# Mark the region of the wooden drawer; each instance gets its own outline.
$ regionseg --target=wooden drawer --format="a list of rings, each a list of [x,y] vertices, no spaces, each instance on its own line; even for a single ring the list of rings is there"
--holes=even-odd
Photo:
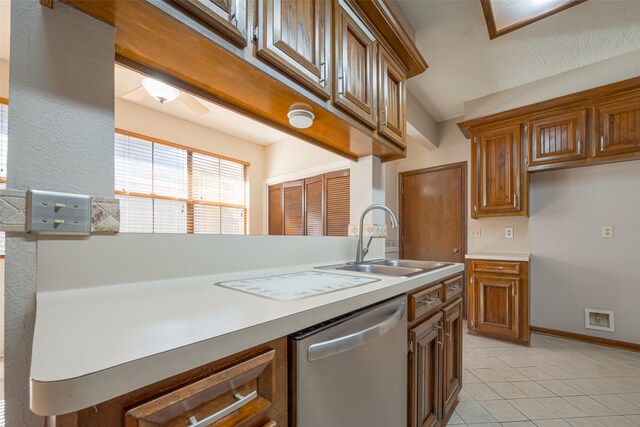
[[[238,424],[259,426],[275,424],[258,419],[258,415],[272,406],[275,394],[274,369],[276,350],[269,350],[189,384],[157,397],[150,401],[125,412],[125,426],[130,427],[165,426],[186,426],[201,423],[208,426],[229,426]],[[255,417],[254,423],[250,421]]]
[[[443,282],[444,288],[444,301],[448,302],[454,298],[462,294],[464,285],[463,276],[459,275],[446,280]]]
[[[434,285],[410,295],[409,300],[409,321],[413,321],[426,315],[431,314],[440,308],[444,301],[444,293],[442,283]]]
[[[505,274],[511,274],[520,275],[521,269],[520,262],[514,261],[499,261],[477,260],[472,260],[472,271],[475,272],[496,273]]]

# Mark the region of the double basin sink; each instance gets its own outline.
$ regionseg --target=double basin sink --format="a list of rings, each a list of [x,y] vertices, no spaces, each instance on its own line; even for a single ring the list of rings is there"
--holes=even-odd
[[[408,260],[395,260],[383,259],[381,260],[375,260],[358,263],[349,263],[337,265],[317,267],[323,269],[329,269],[358,272],[365,273],[398,277],[409,277],[440,269],[453,264],[447,263],[430,261]]]

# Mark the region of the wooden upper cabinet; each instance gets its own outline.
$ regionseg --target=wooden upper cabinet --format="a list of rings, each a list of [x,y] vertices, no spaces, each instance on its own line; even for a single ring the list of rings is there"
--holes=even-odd
[[[521,186],[522,177],[521,156],[521,127],[520,123],[496,127],[473,130],[472,161],[472,217],[522,215],[526,215],[526,186]]]
[[[305,231],[304,204],[304,180],[299,180],[288,182],[282,184],[283,200],[283,235],[304,235]]]
[[[586,139],[587,133],[586,120],[587,114],[586,110],[578,111],[532,119],[529,123],[529,165],[533,166],[564,161],[580,160],[586,158]]]
[[[331,2],[322,0],[258,0],[258,11],[259,17],[257,54],[325,99],[330,99],[330,85],[328,73],[330,69],[330,30]]]
[[[596,157],[638,152],[640,152],[640,96],[632,98],[595,105],[594,114],[596,122],[596,133],[597,137],[595,155]]]
[[[305,213],[305,235],[314,236],[324,236],[324,216],[325,201],[324,192],[324,175],[320,175],[315,177],[305,179],[305,202],[306,206]]]
[[[378,108],[379,132],[393,141],[405,147],[406,117],[406,77],[404,72],[387,51],[380,47],[378,55],[378,79],[379,83],[378,94],[379,106]]]
[[[339,0],[335,5],[335,53],[334,76],[334,104],[352,114],[366,124],[373,128],[376,128],[375,81],[375,52],[377,47],[375,37],[353,10],[344,0]]]
[[[269,187],[268,191],[269,203],[269,213],[268,211],[269,220],[268,231],[270,235],[283,235],[283,221],[282,210],[283,206],[282,201],[282,184],[277,184]]]
[[[247,0],[173,0],[208,24],[216,30],[220,32],[236,44],[242,47],[247,47]]]
[[[350,221],[350,175],[348,170],[344,170],[325,174],[326,213],[326,230],[325,235],[330,236],[348,236],[348,229]]]

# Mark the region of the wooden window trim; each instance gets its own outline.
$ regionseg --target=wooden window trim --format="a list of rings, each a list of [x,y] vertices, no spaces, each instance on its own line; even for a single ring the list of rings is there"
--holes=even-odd
[[[0,97],[0,104],[3,104],[8,105],[9,101],[7,98]]]

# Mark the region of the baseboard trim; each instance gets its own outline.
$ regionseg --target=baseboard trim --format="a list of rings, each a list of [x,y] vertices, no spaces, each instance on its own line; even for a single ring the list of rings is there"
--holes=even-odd
[[[568,339],[599,345],[633,351],[640,352],[640,344],[592,336],[570,332],[534,326],[530,327],[531,332]]]

